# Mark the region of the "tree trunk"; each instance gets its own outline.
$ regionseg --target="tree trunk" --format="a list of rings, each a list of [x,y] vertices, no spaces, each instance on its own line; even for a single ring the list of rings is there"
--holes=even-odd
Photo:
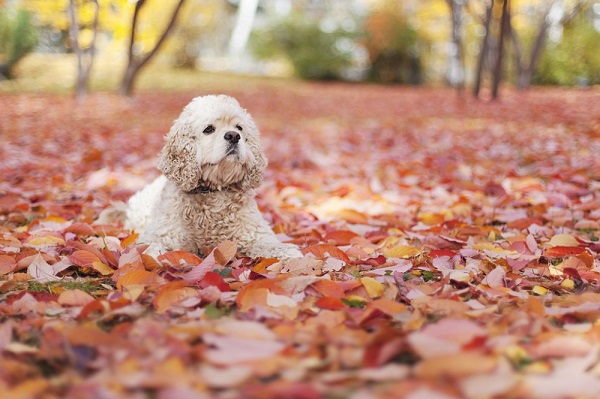
[[[455,87],[461,92],[464,88],[464,76],[465,72],[464,65],[462,34],[462,25],[464,0],[447,0],[447,4],[450,10],[452,23],[452,39],[453,51],[450,57],[447,74],[447,79],[450,84]]]
[[[503,0],[502,11],[500,25],[500,36],[499,34],[497,53],[496,62],[493,75],[492,96],[493,99],[497,99],[498,96],[499,86],[502,76],[502,66],[503,56],[505,41],[505,37],[509,21],[509,0]]]
[[[136,38],[137,23],[140,11],[145,4],[145,0],[138,0],[136,3],[132,20],[129,45],[128,50],[128,63],[122,79],[119,91],[121,95],[131,96],[133,93],[134,84],[139,72],[158,51],[175,25],[178,14],[185,0],[179,0],[172,14],[169,22],[153,48],[146,54],[138,56],[135,55],[133,50]]]
[[[477,65],[475,83],[473,91],[474,96],[478,98],[480,93],[482,77],[483,70],[489,47],[490,30],[493,11],[494,4],[494,0],[491,0],[489,7],[486,11],[486,15],[484,25],[486,30],[485,35],[483,39]]]
[[[86,49],[82,49],[79,43],[79,24],[77,18],[77,7],[74,0],[69,0],[68,11],[70,20],[69,33],[71,44],[76,55],[77,59],[77,69],[78,73],[76,78],[75,93],[78,99],[86,95],[88,91],[89,80],[95,57],[96,49],[96,40],[98,28],[100,7],[97,0],[90,0],[95,4],[94,18],[92,28],[93,34],[90,47]]]

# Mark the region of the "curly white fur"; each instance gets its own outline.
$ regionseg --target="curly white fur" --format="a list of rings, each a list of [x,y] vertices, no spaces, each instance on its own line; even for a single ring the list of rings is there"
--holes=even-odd
[[[211,95],[196,98],[186,106],[166,137],[166,143],[160,156],[159,167],[163,174],[132,197],[127,205],[125,227],[140,232],[139,242],[152,244],[152,253],[170,250],[184,250],[201,253],[225,240],[235,241],[241,252],[251,257],[267,257],[286,258],[303,256],[295,245],[281,243],[261,215],[254,199],[254,189],[260,185],[267,162],[259,143],[259,132],[251,116],[232,97]],[[231,135],[239,139],[234,144]]]

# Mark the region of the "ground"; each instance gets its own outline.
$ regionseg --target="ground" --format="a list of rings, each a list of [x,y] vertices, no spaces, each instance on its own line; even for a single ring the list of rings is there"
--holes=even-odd
[[[567,89],[504,90],[499,102],[477,101],[448,89],[288,82],[235,80],[241,84],[182,92],[142,91],[132,99],[99,93],[78,101],[65,94],[1,93],[0,99],[0,391],[5,398],[231,398],[595,398],[600,396],[600,241],[600,91]],[[112,200],[123,200],[158,175],[154,162],[170,125],[190,98],[217,90],[236,97],[257,120],[270,163],[258,199],[261,210],[281,239],[297,243],[306,255],[299,260],[249,259],[236,254],[235,243],[223,242],[205,260],[179,250],[156,258],[142,254],[144,247],[135,244],[136,234],[117,225],[94,225],[94,219]]]

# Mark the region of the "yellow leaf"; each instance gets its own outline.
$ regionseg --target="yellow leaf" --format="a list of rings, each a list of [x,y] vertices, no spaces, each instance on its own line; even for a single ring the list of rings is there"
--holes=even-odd
[[[574,236],[567,234],[555,234],[547,244],[551,247],[562,246],[571,247],[575,247],[580,245],[579,243]]]
[[[409,258],[414,257],[421,254],[421,250],[415,247],[403,245],[399,245],[384,251],[384,256],[388,258],[392,257],[393,258]]]
[[[548,291],[548,289],[538,285],[537,285],[532,288],[532,293],[536,294],[537,295],[543,295],[547,293]]]
[[[104,276],[113,274],[115,270],[110,267],[102,262],[98,260],[99,261],[94,261],[92,264],[92,268],[97,271],[102,275]]]
[[[64,245],[65,243],[64,239],[60,237],[49,235],[48,236],[36,237],[33,238],[27,242],[27,244],[32,246],[53,245]]]
[[[573,280],[569,279],[566,279],[562,281],[561,285],[562,287],[570,290],[574,289],[575,285]]]
[[[124,298],[132,302],[138,299],[140,295],[144,292],[145,288],[145,285],[141,284],[129,284],[131,285],[124,286],[122,287],[123,297]]]
[[[377,298],[382,296],[384,292],[384,285],[380,283],[373,278],[369,277],[364,277],[359,279],[360,280],[370,298]]]
[[[423,212],[418,215],[419,220],[426,225],[431,226],[437,225],[442,223],[446,220],[445,219],[444,215],[427,212]]]
[[[345,297],[346,300],[356,302],[365,302],[366,304],[367,300],[366,299],[360,296],[356,295],[349,295]]]

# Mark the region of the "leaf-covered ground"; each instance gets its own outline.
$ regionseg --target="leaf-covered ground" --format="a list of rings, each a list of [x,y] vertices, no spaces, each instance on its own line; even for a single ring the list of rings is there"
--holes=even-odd
[[[145,93],[132,100],[99,93],[79,103],[67,96],[18,94],[0,95],[0,397],[12,398],[206,398],[600,398],[600,91],[539,89],[524,93],[506,91],[498,103],[477,102],[445,89],[414,89],[368,86],[277,83],[227,90],[255,115],[270,162],[258,204],[280,238],[299,244],[305,258],[282,263],[274,259],[248,259],[235,254],[235,244],[225,241],[204,259],[177,250],[154,259],[142,253],[133,233],[119,226],[97,225],[93,221],[110,200],[124,200],[157,175],[154,162],[170,124],[195,93]]]

